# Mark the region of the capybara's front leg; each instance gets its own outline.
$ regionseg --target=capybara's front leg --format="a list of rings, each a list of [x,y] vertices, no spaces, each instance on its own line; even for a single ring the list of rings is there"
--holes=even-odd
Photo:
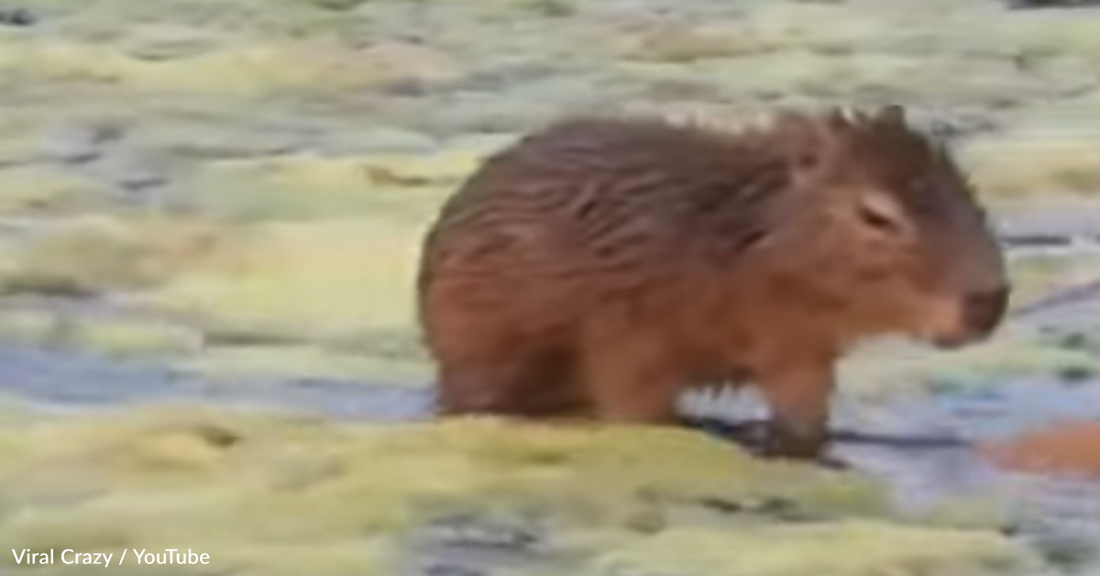
[[[596,418],[610,422],[667,425],[681,425],[677,407],[678,388],[663,346],[660,341],[637,334],[614,340],[603,340],[600,346],[591,347],[585,354],[583,376],[590,395]]]
[[[761,393],[768,405],[771,413],[764,453],[768,456],[802,459],[821,459],[828,440],[829,405],[834,386],[833,372],[830,366],[813,364],[787,366],[763,372],[758,377],[758,385]]]

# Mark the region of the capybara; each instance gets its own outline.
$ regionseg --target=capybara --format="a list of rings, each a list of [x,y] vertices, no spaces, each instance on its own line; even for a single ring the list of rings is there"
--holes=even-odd
[[[440,416],[477,413],[536,418],[586,418],[611,422],[678,424],[678,397],[688,386],[734,380],[755,385],[772,411],[765,454],[798,458],[819,457],[827,439],[828,404],[834,387],[834,363],[858,340],[886,333],[906,334],[948,349],[984,339],[1001,323],[1010,291],[1002,255],[968,181],[944,145],[911,126],[902,107],[891,105],[868,110],[780,110],[765,125],[727,131],[655,118],[580,116],[563,118],[492,155],[445,204],[424,242],[418,285],[420,323],[438,370],[437,410]]]

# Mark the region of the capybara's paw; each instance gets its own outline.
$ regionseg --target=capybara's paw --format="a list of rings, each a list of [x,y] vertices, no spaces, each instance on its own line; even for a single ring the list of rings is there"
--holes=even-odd
[[[823,457],[827,444],[827,436],[824,432],[810,435],[794,433],[782,425],[774,423],[768,427],[762,450],[762,456],[770,458],[780,458],[802,460],[818,460]]]
[[[766,443],[768,423],[764,421],[749,421],[735,422],[719,418],[703,417],[686,417],[681,419],[680,425],[693,429],[726,441],[731,441],[751,451],[761,451]]]
[[[841,471],[850,470],[852,469],[852,465],[834,455],[822,453],[818,455],[814,460],[814,462],[822,467]]]

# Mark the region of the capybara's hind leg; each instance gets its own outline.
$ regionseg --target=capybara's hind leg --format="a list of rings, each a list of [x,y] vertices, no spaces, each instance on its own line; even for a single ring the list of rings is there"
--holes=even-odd
[[[576,358],[570,351],[564,348],[549,348],[528,356],[523,385],[523,400],[521,408],[524,416],[565,420],[575,420],[591,417],[593,409],[591,397],[579,382]]]
[[[442,415],[467,414],[494,414],[532,418],[547,417],[580,417],[591,412],[588,398],[577,385],[573,361],[569,356],[555,350],[521,351],[512,350],[511,356],[503,355],[482,358],[477,361],[440,363],[437,412]]]
[[[524,370],[523,358],[514,357],[456,361],[440,361],[437,376],[439,381],[435,400],[437,413],[442,416],[466,414],[484,414],[513,412],[516,400],[514,392],[518,389]]]

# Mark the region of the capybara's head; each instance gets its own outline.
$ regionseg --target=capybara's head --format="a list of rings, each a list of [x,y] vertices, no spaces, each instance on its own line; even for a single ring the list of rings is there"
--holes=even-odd
[[[780,115],[772,129],[789,164],[793,190],[781,212],[781,221],[798,220],[800,225],[783,226],[775,232],[788,238],[783,244],[805,255],[804,272],[814,275],[812,283],[877,329],[903,331],[941,347],[956,347],[984,339],[1002,322],[1010,291],[1003,256],[968,181],[944,145],[908,125],[901,106],[888,106],[869,112],[830,111],[818,114],[791,112]]]

